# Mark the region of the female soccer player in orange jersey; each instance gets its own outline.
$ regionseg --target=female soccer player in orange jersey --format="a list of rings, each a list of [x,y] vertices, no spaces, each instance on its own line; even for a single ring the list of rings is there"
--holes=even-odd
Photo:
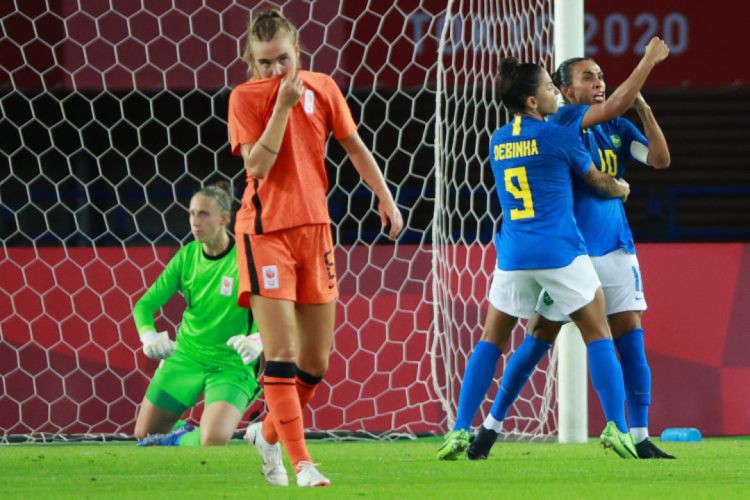
[[[324,486],[331,483],[315,467],[306,448],[302,411],[326,371],[333,338],[335,301],[338,295],[330,221],[326,201],[328,183],[325,166],[325,143],[330,132],[341,143],[356,169],[378,198],[378,209],[383,227],[390,227],[388,236],[394,240],[403,229],[403,220],[374,158],[361,139],[345,99],[335,82],[327,75],[298,69],[300,50],[296,28],[277,10],[268,10],[255,15],[248,28],[244,58],[252,78],[232,91],[229,101],[228,121],[232,152],[242,156],[247,173],[247,184],[235,225],[240,281],[239,304],[252,309],[262,337],[266,362],[264,385],[269,414],[262,424],[250,425],[245,436],[259,451],[263,460],[263,474],[272,485],[288,485],[288,478],[281,459],[279,439],[284,446],[295,469],[298,486]]]

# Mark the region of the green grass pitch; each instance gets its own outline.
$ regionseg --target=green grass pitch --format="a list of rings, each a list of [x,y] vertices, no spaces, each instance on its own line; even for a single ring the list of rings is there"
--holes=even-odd
[[[679,456],[675,461],[627,461],[601,449],[596,444],[570,445],[528,443],[497,443],[489,460],[481,462],[439,462],[433,457],[441,439],[427,438],[414,441],[380,442],[369,441],[349,442],[310,441],[309,449],[322,470],[332,481],[332,486],[301,492],[293,484],[288,488],[275,488],[266,484],[260,473],[260,460],[254,449],[238,442],[224,448],[136,448],[133,443],[10,445],[0,447],[0,498],[160,498],[283,498],[288,497],[371,498],[535,498],[750,498],[750,438],[707,439],[700,443],[665,443],[664,449]]]

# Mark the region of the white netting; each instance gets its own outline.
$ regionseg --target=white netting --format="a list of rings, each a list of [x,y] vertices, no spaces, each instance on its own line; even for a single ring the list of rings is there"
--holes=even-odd
[[[468,357],[480,336],[491,276],[496,260],[496,252],[490,242],[498,227],[499,205],[492,172],[488,165],[489,137],[496,128],[506,122],[508,117],[500,105],[495,91],[497,70],[502,57],[513,56],[522,61],[538,62],[552,69],[552,4],[544,1],[510,1],[456,0],[448,5],[442,31],[440,52],[445,55],[438,63],[438,94],[435,162],[437,185],[434,224],[434,287],[436,299],[434,336],[432,340],[433,359],[436,369],[436,389],[446,408],[449,422],[454,419],[462,377]],[[505,422],[504,429],[511,435],[527,437],[548,435],[557,431],[555,389],[556,357],[551,353],[536,369]],[[520,324],[514,332],[510,350],[514,350],[523,339],[523,329]],[[484,404],[482,418],[489,409],[489,404]],[[489,399],[494,398],[496,387],[492,388]]]
[[[229,90],[245,79],[245,65],[239,60],[249,13],[269,2],[100,0],[0,2],[0,134],[2,141],[0,160],[0,435],[40,432],[58,435],[132,432],[137,407],[156,364],[142,355],[130,314],[133,305],[189,233],[185,204],[204,180],[232,179],[238,195],[244,183],[241,161],[229,154],[225,120]],[[447,26],[445,1],[289,0],[278,3],[300,30],[304,67],[331,74],[345,92],[364,140],[371,147],[406,218],[408,228],[397,246],[384,242],[372,198],[334,140],[329,147],[330,208],[334,223],[340,288],[335,346],[328,373],[307,413],[309,430],[417,433],[445,431],[451,421],[463,365],[481,329],[480,318],[495,253],[490,243],[496,207],[491,178],[484,162],[487,135],[502,119],[491,97],[492,73],[499,50],[487,41],[509,43],[511,53],[549,60],[549,1],[453,1]],[[544,380],[535,376],[531,392],[515,410],[538,422],[548,422],[543,404]],[[183,305],[178,297],[165,308],[156,325],[174,332]],[[436,194],[434,158],[440,158],[441,188]],[[439,299],[433,303],[433,276]],[[433,238],[438,251],[433,265]]]

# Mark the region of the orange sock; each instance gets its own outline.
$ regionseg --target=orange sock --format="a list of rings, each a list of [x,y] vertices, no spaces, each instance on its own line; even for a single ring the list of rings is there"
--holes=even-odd
[[[291,462],[295,465],[301,461],[312,461],[305,444],[303,417],[293,377],[274,377],[266,375],[264,379],[264,390],[269,412],[267,419],[272,420],[281,442],[286,450]]]
[[[295,378],[295,384],[300,404],[301,409],[305,408],[314,395],[317,384],[321,379],[320,377],[314,377],[318,380],[311,380],[307,377],[305,377],[307,382],[302,380],[298,374]],[[275,444],[279,438],[272,418],[265,418],[262,424],[262,434],[265,440],[271,444]]]

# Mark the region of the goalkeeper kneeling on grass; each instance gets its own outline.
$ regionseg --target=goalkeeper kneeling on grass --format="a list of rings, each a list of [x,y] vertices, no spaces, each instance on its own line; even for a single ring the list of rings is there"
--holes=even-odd
[[[250,312],[237,306],[238,276],[235,244],[227,232],[232,198],[225,183],[205,187],[191,198],[189,209],[190,225],[194,240],[180,249],[153,284],[135,305],[133,316],[147,357],[162,361],[149,385],[141,405],[135,427],[138,446],[169,446],[226,445],[231,438],[248,405],[257,398],[261,390],[257,378],[262,345]],[[178,290],[183,294],[186,306],[175,342],[171,340],[166,332],[156,332],[153,316]],[[203,393],[205,408],[198,428],[188,424],[176,425],[183,413],[196,404]]]

